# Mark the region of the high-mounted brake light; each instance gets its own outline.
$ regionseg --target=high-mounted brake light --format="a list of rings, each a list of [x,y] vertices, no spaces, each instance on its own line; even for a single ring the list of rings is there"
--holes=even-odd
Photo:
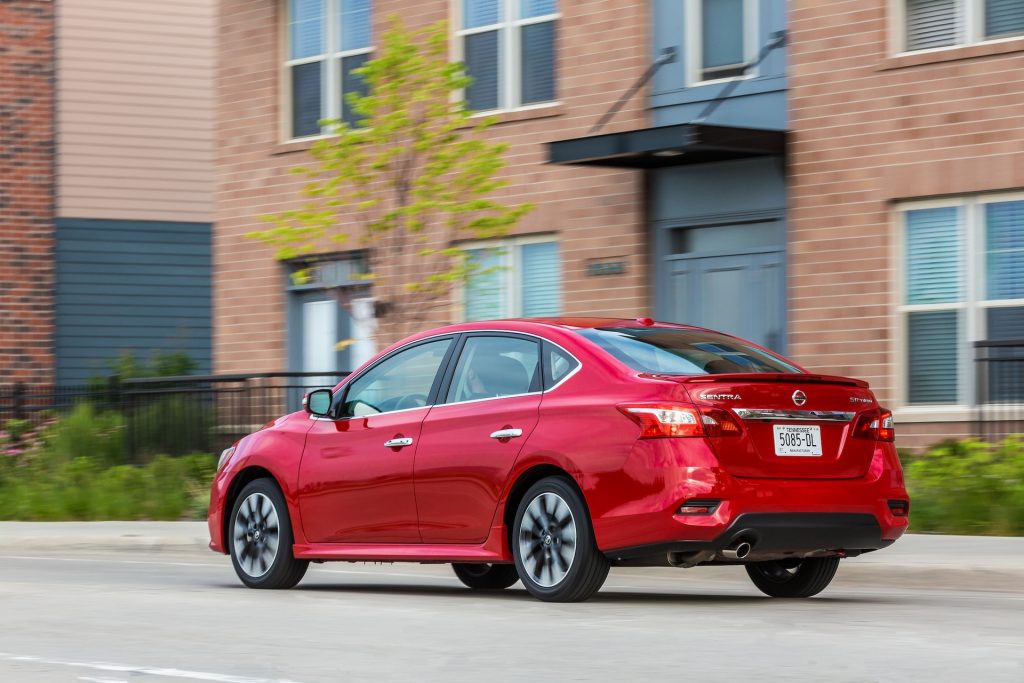
[[[858,438],[869,439],[886,442],[893,442],[895,437],[894,419],[892,413],[887,410],[872,410],[861,415],[854,429],[854,437]]]
[[[699,411],[696,407],[670,404],[622,404],[617,408],[641,427],[641,438],[699,437],[704,436],[727,436],[738,435],[741,431],[738,423],[724,409],[710,408]]]

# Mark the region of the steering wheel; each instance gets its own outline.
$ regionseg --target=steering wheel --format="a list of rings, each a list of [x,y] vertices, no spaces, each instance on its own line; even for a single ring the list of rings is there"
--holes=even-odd
[[[413,408],[425,406],[427,402],[427,396],[423,394],[411,394],[403,397],[396,404],[395,409],[398,410]]]

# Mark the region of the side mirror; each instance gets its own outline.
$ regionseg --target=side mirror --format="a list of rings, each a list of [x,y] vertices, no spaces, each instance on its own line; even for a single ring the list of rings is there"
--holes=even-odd
[[[333,397],[331,389],[317,389],[306,395],[303,402],[306,411],[312,415],[322,417],[329,415]]]

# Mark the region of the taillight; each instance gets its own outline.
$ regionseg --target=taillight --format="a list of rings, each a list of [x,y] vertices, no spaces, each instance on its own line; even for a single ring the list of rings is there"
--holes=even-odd
[[[706,407],[699,410],[702,414],[702,421],[706,435],[715,437],[738,436],[742,433],[740,425],[732,415],[726,410],[719,408],[710,408]]]
[[[711,436],[726,436],[739,435],[741,430],[738,423],[724,410],[716,408],[705,409],[703,413],[694,407],[669,404],[622,404],[617,408],[641,427],[640,438],[694,437]]]
[[[894,419],[891,412],[883,410],[880,416],[880,425],[877,432],[878,440],[882,441],[893,442],[895,437]]]
[[[861,415],[854,429],[854,437],[887,442],[893,442],[895,437],[894,421],[892,413],[887,410],[865,412]]]
[[[641,438],[688,437],[703,436],[700,415],[695,408],[671,405],[637,404],[624,404],[617,407],[620,411],[635,422],[641,427]]]

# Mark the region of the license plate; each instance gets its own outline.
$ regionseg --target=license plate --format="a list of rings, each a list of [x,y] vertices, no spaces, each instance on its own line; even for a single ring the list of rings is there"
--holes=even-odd
[[[773,425],[775,445],[775,454],[779,456],[808,456],[813,457],[822,455],[820,426],[814,425]]]

